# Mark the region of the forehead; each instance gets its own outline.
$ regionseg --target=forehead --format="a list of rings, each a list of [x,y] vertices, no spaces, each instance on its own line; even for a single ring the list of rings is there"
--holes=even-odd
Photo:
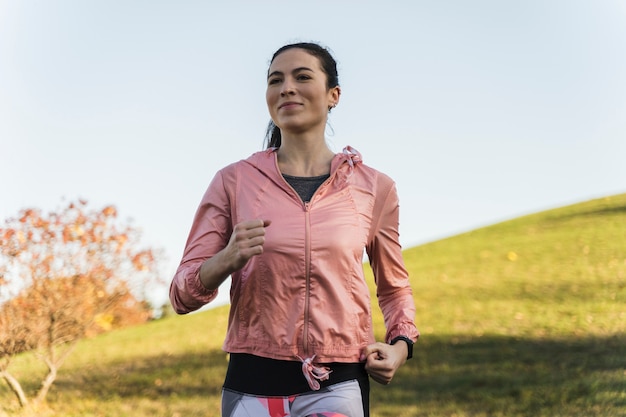
[[[293,48],[294,49],[289,49],[283,52],[276,57],[270,66],[268,73],[271,73],[277,71],[285,73],[297,68],[306,67],[318,71],[316,70],[322,71],[321,66],[318,58],[303,49]]]

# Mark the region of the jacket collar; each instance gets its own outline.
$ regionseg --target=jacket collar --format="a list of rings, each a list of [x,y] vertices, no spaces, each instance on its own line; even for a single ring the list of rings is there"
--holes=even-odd
[[[277,156],[276,152],[278,148],[269,148],[263,151],[257,152],[244,161],[249,163],[282,188],[288,189],[286,184],[278,167]],[[336,154],[331,162],[331,169],[330,174],[332,178],[336,174],[345,181],[351,176],[356,166],[362,162],[362,156],[358,151],[350,146],[346,146],[341,152]]]

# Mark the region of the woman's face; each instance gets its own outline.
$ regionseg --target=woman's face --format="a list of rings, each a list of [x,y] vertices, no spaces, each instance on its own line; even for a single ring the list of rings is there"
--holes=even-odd
[[[340,93],[339,87],[327,88],[327,77],[322,69],[318,58],[301,49],[293,48],[283,52],[274,59],[268,72],[266,99],[271,118],[280,129],[283,135],[291,133],[302,133],[310,130],[321,129],[322,135],[325,128],[329,108],[337,104]]]

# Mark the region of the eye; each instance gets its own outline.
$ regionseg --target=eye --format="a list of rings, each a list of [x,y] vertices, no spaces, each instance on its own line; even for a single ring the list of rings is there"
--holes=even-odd
[[[280,78],[274,77],[269,79],[268,80],[268,85],[273,85],[278,84],[281,80]]]
[[[300,81],[304,81],[312,79],[313,78],[306,74],[300,74],[295,78]]]

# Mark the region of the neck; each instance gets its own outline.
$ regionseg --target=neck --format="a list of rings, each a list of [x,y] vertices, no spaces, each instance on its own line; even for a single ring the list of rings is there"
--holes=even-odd
[[[304,177],[309,177],[325,175],[330,172],[330,167],[334,154],[328,147],[325,142],[324,138],[308,138],[300,136],[301,137],[283,137],[281,145],[277,152],[279,168],[282,173],[288,175]]]

